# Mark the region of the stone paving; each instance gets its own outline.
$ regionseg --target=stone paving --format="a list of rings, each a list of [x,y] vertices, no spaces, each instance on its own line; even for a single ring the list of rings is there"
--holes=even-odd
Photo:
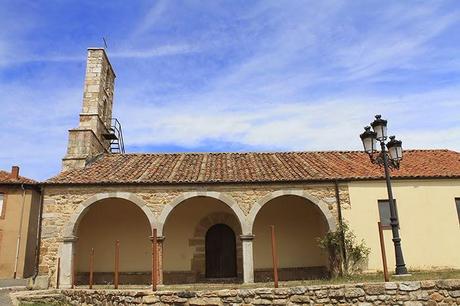
[[[8,289],[0,289],[0,305],[4,306],[8,306],[13,305],[9,296],[9,293],[12,291]]]
[[[26,289],[27,281],[26,279],[0,279],[0,305],[3,306],[8,306],[13,305],[10,298],[9,293],[20,290]]]

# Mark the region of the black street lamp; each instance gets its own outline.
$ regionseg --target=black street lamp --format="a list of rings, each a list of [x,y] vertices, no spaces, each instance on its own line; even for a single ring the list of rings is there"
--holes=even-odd
[[[372,163],[377,164],[384,167],[390,210],[390,221],[395,251],[396,264],[395,275],[403,275],[408,274],[404,260],[401,245],[401,239],[399,236],[399,223],[394,202],[390,177],[390,169],[398,169],[403,156],[402,146],[402,142],[395,139],[395,136],[390,136],[389,141],[385,144],[387,137],[387,121],[381,118],[381,115],[376,115],[374,120],[371,124],[373,131],[372,131],[370,126],[365,127],[365,131],[360,136],[364,146],[364,150],[369,156]],[[381,151],[376,151],[376,145],[378,141],[380,143]]]

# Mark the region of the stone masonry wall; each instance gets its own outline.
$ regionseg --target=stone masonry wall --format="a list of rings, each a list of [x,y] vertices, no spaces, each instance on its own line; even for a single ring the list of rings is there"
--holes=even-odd
[[[85,289],[67,290],[57,290],[20,296],[16,298],[25,304],[45,301],[50,304],[54,302],[67,303],[74,305],[176,305],[192,306],[213,305],[219,306],[230,305],[340,305],[360,305],[364,306],[377,305],[398,305],[417,306],[428,305],[432,306],[439,305],[460,305],[460,280],[439,280],[435,281],[422,281],[378,283],[339,285],[301,286],[286,288],[230,289],[211,291],[159,291],[155,293],[151,291],[119,290],[89,290]]]
[[[337,217],[337,210],[334,185],[330,184],[316,185],[255,185],[232,185],[210,186],[125,186],[85,186],[77,187],[55,186],[46,186],[44,194],[44,201],[39,271],[40,275],[48,275],[53,283],[59,249],[63,236],[63,230],[81,203],[92,196],[100,193],[113,192],[131,192],[145,201],[155,217],[159,216],[163,208],[182,193],[194,191],[216,191],[232,197],[246,216],[256,202],[269,193],[279,190],[303,190],[312,196],[326,203],[333,216]],[[349,208],[348,186],[340,186],[340,196],[343,209]]]

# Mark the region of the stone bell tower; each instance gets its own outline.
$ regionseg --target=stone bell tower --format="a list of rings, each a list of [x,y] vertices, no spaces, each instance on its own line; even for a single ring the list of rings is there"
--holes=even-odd
[[[70,130],[67,151],[62,163],[63,171],[85,167],[86,164],[97,156],[103,153],[110,153],[110,139],[106,136],[111,134],[112,110],[115,74],[104,49],[100,48],[89,48],[87,58],[86,73],[84,85],[83,106],[78,127]]]

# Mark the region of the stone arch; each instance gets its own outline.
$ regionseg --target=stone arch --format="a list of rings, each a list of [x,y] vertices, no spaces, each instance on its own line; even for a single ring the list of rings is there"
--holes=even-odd
[[[232,197],[225,194],[219,192],[207,191],[200,191],[198,192],[187,192],[182,194],[177,197],[170,203],[164,206],[158,219],[157,227],[159,236],[163,236],[163,232],[164,226],[168,217],[174,208],[186,200],[196,197],[207,197],[216,199],[227,205],[233,212],[238,220],[240,224],[243,234],[250,233],[250,227],[245,215],[237,203]]]
[[[81,203],[79,205],[69,220],[63,232],[63,238],[66,239],[72,238],[76,236],[76,232],[79,223],[88,210],[91,205],[101,200],[111,198],[115,198],[124,199],[129,201],[138,206],[144,213],[148,219],[151,227],[156,227],[157,223],[155,217],[145,201],[133,193],[127,192],[110,192],[108,193],[99,193],[92,196],[87,199]]]
[[[192,260],[191,266],[193,271],[197,273],[201,273],[204,278],[205,264],[205,236],[210,227],[216,224],[224,224],[230,227],[237,237],[236,246],[237,273],[240,277],[243,272],[242,244],[238,237],[241,233],[241,227],[237,219],[233,214],[224,212],[215,212],[217,213],[212,213],[202,218],[197,224],[194,230],[194,235],[189,241],[189,245],[195,248],[194,254]]]
[[[250,230],[252,233],[255,220],[259,211],[261,210],[263,206],[271,200],[282,196],[289,195],[297,196],[306,199],[315,205],[320,209],[324,216],[328,225],[330,231],[336,231],[336,221],[334,217],[331,213],[329,209],[327,204],[321,200],[311,195],[307,192],[303,190],[291,189],[287,190],[278,190],[270,193],[266,195],[257,201],[251,209],[249,213],[247,218]]]

